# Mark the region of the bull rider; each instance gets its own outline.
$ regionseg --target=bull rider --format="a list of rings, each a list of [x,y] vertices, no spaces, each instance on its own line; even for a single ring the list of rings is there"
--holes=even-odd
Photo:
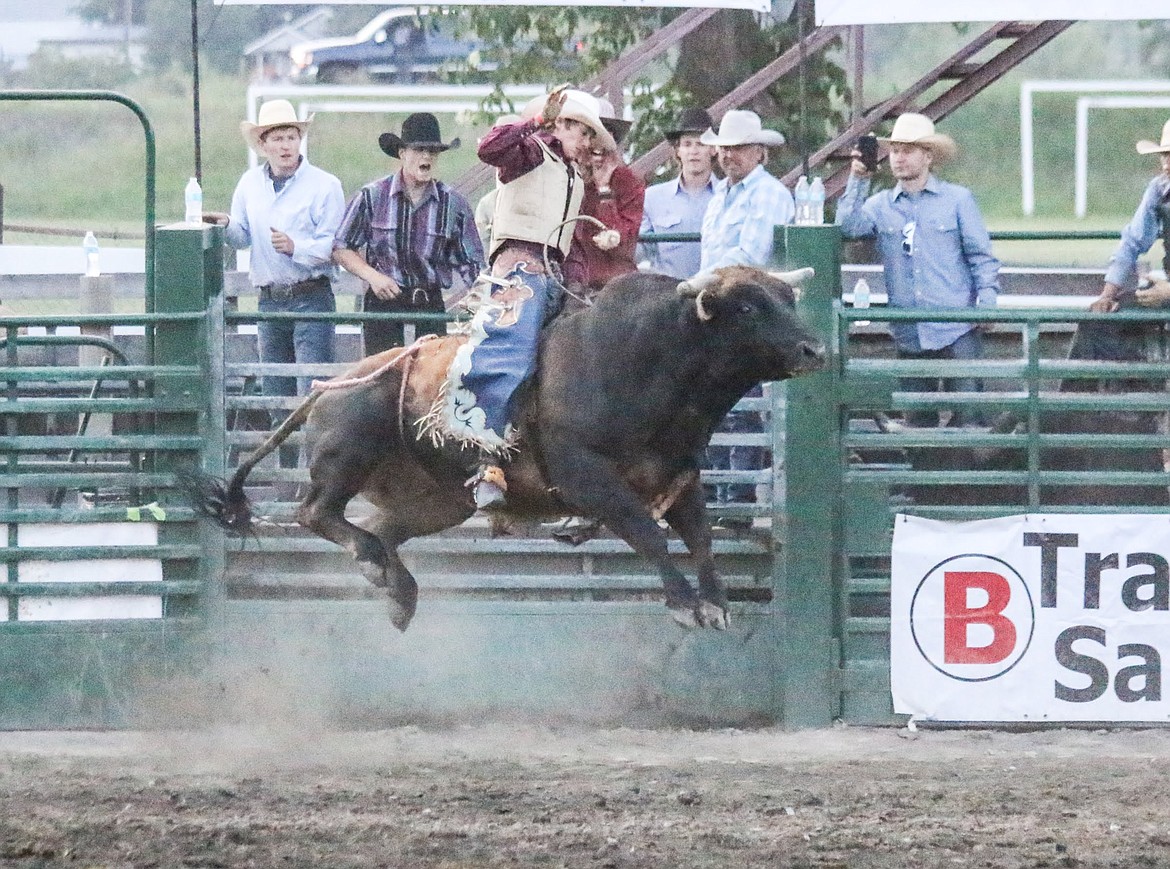
[[[488,255],[490,274],[481,279],[490,285],[469,327],[470,340],[460,348],[450,368],[433,418],[434,434],[476,449],[477,467],[467,485],[474,486],[475,507],[485,509],[503,506],[507,484],[500,463],[515,443],[514,414],[519,388],[535,370],[540,329],[560,308],[564,289],[560,270],[569,251],[585,185],[573,163],[587,161],[594,146],[615,150],[616,143],[602,122],[599,102],[595,96],[564,86],[529,105],[520,121],[495,127],[478,142],[478,158],[497,169],[497,196]]]

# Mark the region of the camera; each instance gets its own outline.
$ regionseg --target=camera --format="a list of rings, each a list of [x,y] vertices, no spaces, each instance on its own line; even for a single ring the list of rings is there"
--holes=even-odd
[[[876,136],[872,134],[868,134],[859,138],[857,142],[857,149],[861,155],[860,159],[867,171],[872,173],[876,170],[878,161],[878,141]]]

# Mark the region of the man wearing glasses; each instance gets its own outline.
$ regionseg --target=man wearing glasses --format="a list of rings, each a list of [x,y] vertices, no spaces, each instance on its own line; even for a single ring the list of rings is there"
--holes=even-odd
[[[855,150],[847,187],[838,204],[836,221],[846,239],[875,236],[883,265],[889,305],[899,308],[995,308],[1000,262],[992,255],[989,235],[970,189],[940,180],[930,171],[935,163],[953,159],[957,150],[951,137],[935,132],[933,122],[922,114],[906,113],[897,118],[890,138],[878,140],[888,147],[890,167],[897,183],[893,188],[867,197],[872,175]],[[902,322],[890,324],[899,359],[977,359],[983,356],[981,329],[972,322]],[[970,377],[946,378],[903,378],[901,389],[916,392],[952,391],[973,392],[980,389],[980,381]],[[919,426],[938,426],[940,417],[934,410],[909,413],[907,423]],[[952,414],[951,425],[982,423],[979,413]]]

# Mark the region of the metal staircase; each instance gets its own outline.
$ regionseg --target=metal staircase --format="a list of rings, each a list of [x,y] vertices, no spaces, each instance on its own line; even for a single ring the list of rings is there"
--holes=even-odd
[[[857,138],[876,129],[879,124],[907,111],[917,111],[936,121],[947,116],[1076,23],[1070,20],[1031,22],[1008,21],[996,23],[902,92],[866,110],[836,136],[809,157],[809,171],[825,165],[830,158],[846,156]],[[849,170],[849,160],[844,160],[832,173],[823,173],[827,195],[836,196],[844,189]],[[804,171],[803,165],[797,165],[782,178],[791,187]],[[982,59],[976,58],[990,48],[990,55]]]
[[[849,167],[846,157],[856,139],[906,111],[918,111],[936,121],[951,113],[1070,27],[1075,21],[1002,21],[992,25],[905,90],[858,114],[852,122],[831,140],[809,156],[807,169],[812,173],[832,159],[841,161],[831,172],[821,171],[829,197],[843,191]],[[692,8],[614,61],[606,70],[578,86],[585,90],[608,95],[618,104],[623,83],[718,11],[710,8]],[[727,110],[742,106],[774,82],[797,69],[801,58],[826,50],[835,40],[850,33],[849,26],[815,28],[802,40],[709,107],[712,116],[719,119]],[[661,143],[632,163],[631,168],[641,177],[648,177],[672,156],[668,144]],[[455,186],[466,193],[484,190],[492,179],[492,168],[482,164],[471,168],[455,181]],[[790,188],[806,170],[801,162],[782,178]]]

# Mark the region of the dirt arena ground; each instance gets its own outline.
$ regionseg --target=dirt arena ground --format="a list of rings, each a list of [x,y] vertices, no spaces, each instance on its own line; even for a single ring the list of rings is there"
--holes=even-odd
[[[0,866],[11,867],[484,867],[865,867],[1170,867],[1170,731],[1063,730],[1023,733],[836,728],[819,732],[552,729],[529,724],[495,724],[442,730],[407,728],[343,733],[246,729],[153,733],[0,733]]]

